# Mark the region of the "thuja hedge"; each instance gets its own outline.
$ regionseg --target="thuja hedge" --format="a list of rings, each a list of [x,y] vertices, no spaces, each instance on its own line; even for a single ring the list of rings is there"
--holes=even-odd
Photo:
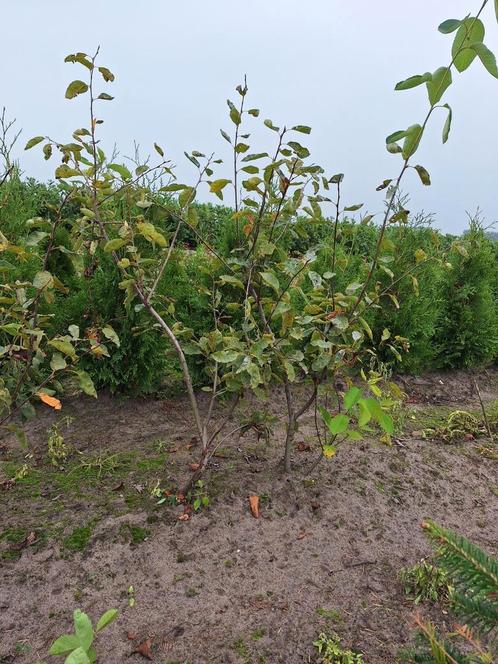
[[[440,233],[427,224],[410,223],[402,227],[396,226],[387,235],[385,241],[394,243],[397,248],[392,271],[399,275],[413,260],[413,253],[422,249],[427,257],[447,252],[447,261],[426,261],[414,278],[413,273],[398,281],[390,305],[380,310],[371,309],[368,319],[373,335],[372,343],[385,370],[409,373],[419,373],[436,368],[445,369],[486,365],[498,361],[498,243],[488,238],[478,224],[465,236],[465,252],[450,251],[454,237]],[[109,255],[97,250],[83,270],[74,270],[75,252],[69,232],[61,225],[56,242],[67,249],[67,254],[57,252],[57,264],[50,265],[50,271],[68,285],[68,295],[60,294],[45,313],[50,316],[53,334],[63,334],[71,322],[89,330],[106,321],[111,322],[122,343],[105,362],[91,355],[82,359],[82,367],[89,372],[97,387],[117,392],[140,394],[174,393],[183,390],[181,373],[175,356],[167,340],[151,330],[141,310],[125,311],[123,293],[116,287],[121,279]],[[199,233],[183,228],[175,259],[169,263],[160,286],[170,310],[180,322],[187,323],[199,335],[210,328],[212,312],[202,284],[208,289],[216,275],[217,263],[209,249],[197,239],[201,236],[218,255],[226,255],[231,250],[235,231],[230,207],[198,203]],[[2,226],[16,242],[27,237],[31,231],[29,219],[50,215],[59,198],[57,185],[16,179],[3,186]],[[338,259],[338,287],[362,279],[362,258],[377,241],[376,227],[352,222],[342,222],[339,232]],[[288,230],[285,242],[292,254],[301,255],[313,248],[317,252],[316,272],[325,271],[330,263],[332,223],[311,224],[304,220]],[[153,224],[166,230],[173,230],[174,219],[167,212],[156,210]],[[28,262],[17,266],[16,279],[32,278],[38,267]],[[203,367],[196,358],[189,358],[197,385],[203,383]],[[299,309],[307,292],[313,289],[313,282],[308,279],[293,305]],[[390,266],[383,266],[375,275],[379,283],[389,283]],[[398,354],[391,342],[396,336],[399,342],[394,347],[406,349]]]

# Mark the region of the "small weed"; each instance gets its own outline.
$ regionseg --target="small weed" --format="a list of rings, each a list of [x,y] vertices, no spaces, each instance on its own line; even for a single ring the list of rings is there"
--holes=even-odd
[[[64,548],[74,552],[81,552],[86,548],[90,540],[94,527],[94,523],[92,522],[84,526],[75,528],[69,536],[64,539],[63,544]]]
[[[61,425],[65,425],[68,429],[74,418],[66,416],[58,422],[53,424],[48,430],[47,450],[47,454],[51,464],[57,468],[62,469],[67,459],[68,453],[68,449],[63,436],[60,430]]]
[[[227,568],[231,568],[235,566],[235,561],[232,560],[232,559],[228,559],[224,561],[224,566]]]
[[[320,658],[319,664],[364,664],[363,655],[349,650],[343,650],[340,646],[340,638],[336,635],[328,636],[324,633],[320,633],[317,640],[312,643],[318,651]]]
[[[196,588],[192,587],[188,587],[185,592],[185,596],[188,598],[192,598],[197,596],[199,595],[199,591]]]
[[[267,631],[263,628],[258,628],[252,632],[251,636],[252,640],[256,642],[258,641],[265,636],[266,632]]]
[[[340,612],[336,609],[329,609],[318,607],[316,610],[317,615],[318,615],[326,620],[335,621],[333,622],[338,622],[342,621],[342,616]]]
[[[138,526],[134,526],[129,524],[124,524],[120,527],[120,531],[122,535],[130,537],[132,545],[137,545],[141,543],[147,539],[150,535],[150,531],[144,528]]]
[[[242,637],[241,637],[235,641],[233,645],[233,649],[236,654],[248,664],[251,660],[251,655],[249,649],[245,643]]]
[[[405,593],[417,604],[423,601],[429,601],[434,603],[438,601],[447,599],[451,591],[451,587],[446,572],[435,566],[423,560],[409,568],[402,569],[399,573],[400,580],[404,586]]]
[[[134,586],[130,585],[127,590],[128,604],[130,608],[134,607],[136,602],[135,597],[135,593]]]

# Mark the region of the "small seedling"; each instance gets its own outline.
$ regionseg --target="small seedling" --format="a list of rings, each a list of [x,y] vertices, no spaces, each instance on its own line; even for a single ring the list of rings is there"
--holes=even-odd
[[[399,577],[404,586],[405,593],[417,604],[425,601],[436,602],[449,597],[451,590],[449,579],[445,571],[423,560],[410,568],[404,568],[399,573]]]
[[[74,620],[74,634],[68,634],[60,636],[51,646],[49,652],[50,655],[66,655],[65,664],[93,664],[97,658],[97,652],[93,644],[96,634],[109,625],[117,617],[118,613],[117,609],[110,609],[103,614],[98,621],[95,630],[88,615],[79,609],[76,609],[73,614]]]
[[[68,428],[74,419],[69,416],[63,418],[58,422],[53,424],[48,430],[47,453],[49,459],[52,465],[59,469],[62,469],[67,459],[68,453],[68,449],[63,436],[60,430],[60,426],[64,425]]]
[[[135,593],[133,585],[130,585],[127,590],[128,602],[129,607],[134,607],[135,605]]]
[[[320,633],[317,640],[313,644],[318,651],[321,658],[319,664],[364,664],[363,655],[349,650],[343,650],[340,646],[340,638],[336,635],[328,636],[324,633]]]
[[[193,507],[194,511],[200,511],[201,507],[205,507],[209,506],[210,501],[205,488],[205,484],[202,480],[198,480],[195,484],[193,488],[189,497]]]

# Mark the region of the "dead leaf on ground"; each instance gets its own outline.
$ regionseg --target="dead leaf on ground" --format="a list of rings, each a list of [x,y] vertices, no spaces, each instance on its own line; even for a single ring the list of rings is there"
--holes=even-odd
[[[186,521],[190,519],[190,515],[188,513],[184,513],[178,517],[178,520],[182,521]]]
[[[309,451],[311,450],[311,446],[303,441],[300,441],[297,445],[297,449],[302,452],[305,451]]]
[[[132,641],[136,639],[136,634],[128,630],[127,635],[128,640],[132,640]]]
[[[17,543],[13,548],[17,550],[20,550],[29,546],[33,544],[37,539],[37,535],[35,531],[31,531],[22,541]]]
[[[195,437],[192,437],[190,441],[187,445],[187,449],[191,449],[193,447],[197,446],[199,442],[198,438],[194,436]]]
[[[255,518],[259,518],[260,514],[259,507],[259,496],[255,495],[250,495],[249,498],[249,504],[252,515]]]
[[[198,471],[200,468],[200,464],[198,463],[190,463],[189,466],[191,471],[194,472]]]
[[[132,651],[132,654],[137,653],[150,660],[152,660],[152,651],[151,649],[153,641],[149,638],[138,645],[137,648]]]
[[[112,491],[119,491],[123,489],[124,487],[124,483],[122,480],[119,484],[112,488]]]
[[[144,490],[144,485],[142,484],[134,484],[133,486],[136,491],[141,494]]]
[[[302,531],[304,532],[300,532],[297,537],[297,540],[301,540],[307,537],[310,537],[311,535],[311,533],[309,533]]]

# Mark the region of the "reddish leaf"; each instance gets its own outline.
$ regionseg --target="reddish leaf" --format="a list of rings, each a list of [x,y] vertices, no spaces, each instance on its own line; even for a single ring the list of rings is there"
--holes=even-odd
[[[191,471],[194,472],[198,471],[200,468],[200,464],[198,463],[191,463],[189,466]]]
[[[300,441],[297,445],[297,449],[302,452],[311,450],[311,446],[303,441]]]
[[[259,496],[255,495],[250,495],[249,498],[249,504],[252,515],[255,518],[259,518],[260,514],[259,509]]]
[[[140,654],[145,658],[152,660],[152,651],[151,649],[153,641],[149,638],[138,645],[137,648],[132,651],[132,654],[136,653]]]
[[[186,521],[190,519],[190,515],[188,513],[184,513],[178,517],[178,520],[182,521]]]

